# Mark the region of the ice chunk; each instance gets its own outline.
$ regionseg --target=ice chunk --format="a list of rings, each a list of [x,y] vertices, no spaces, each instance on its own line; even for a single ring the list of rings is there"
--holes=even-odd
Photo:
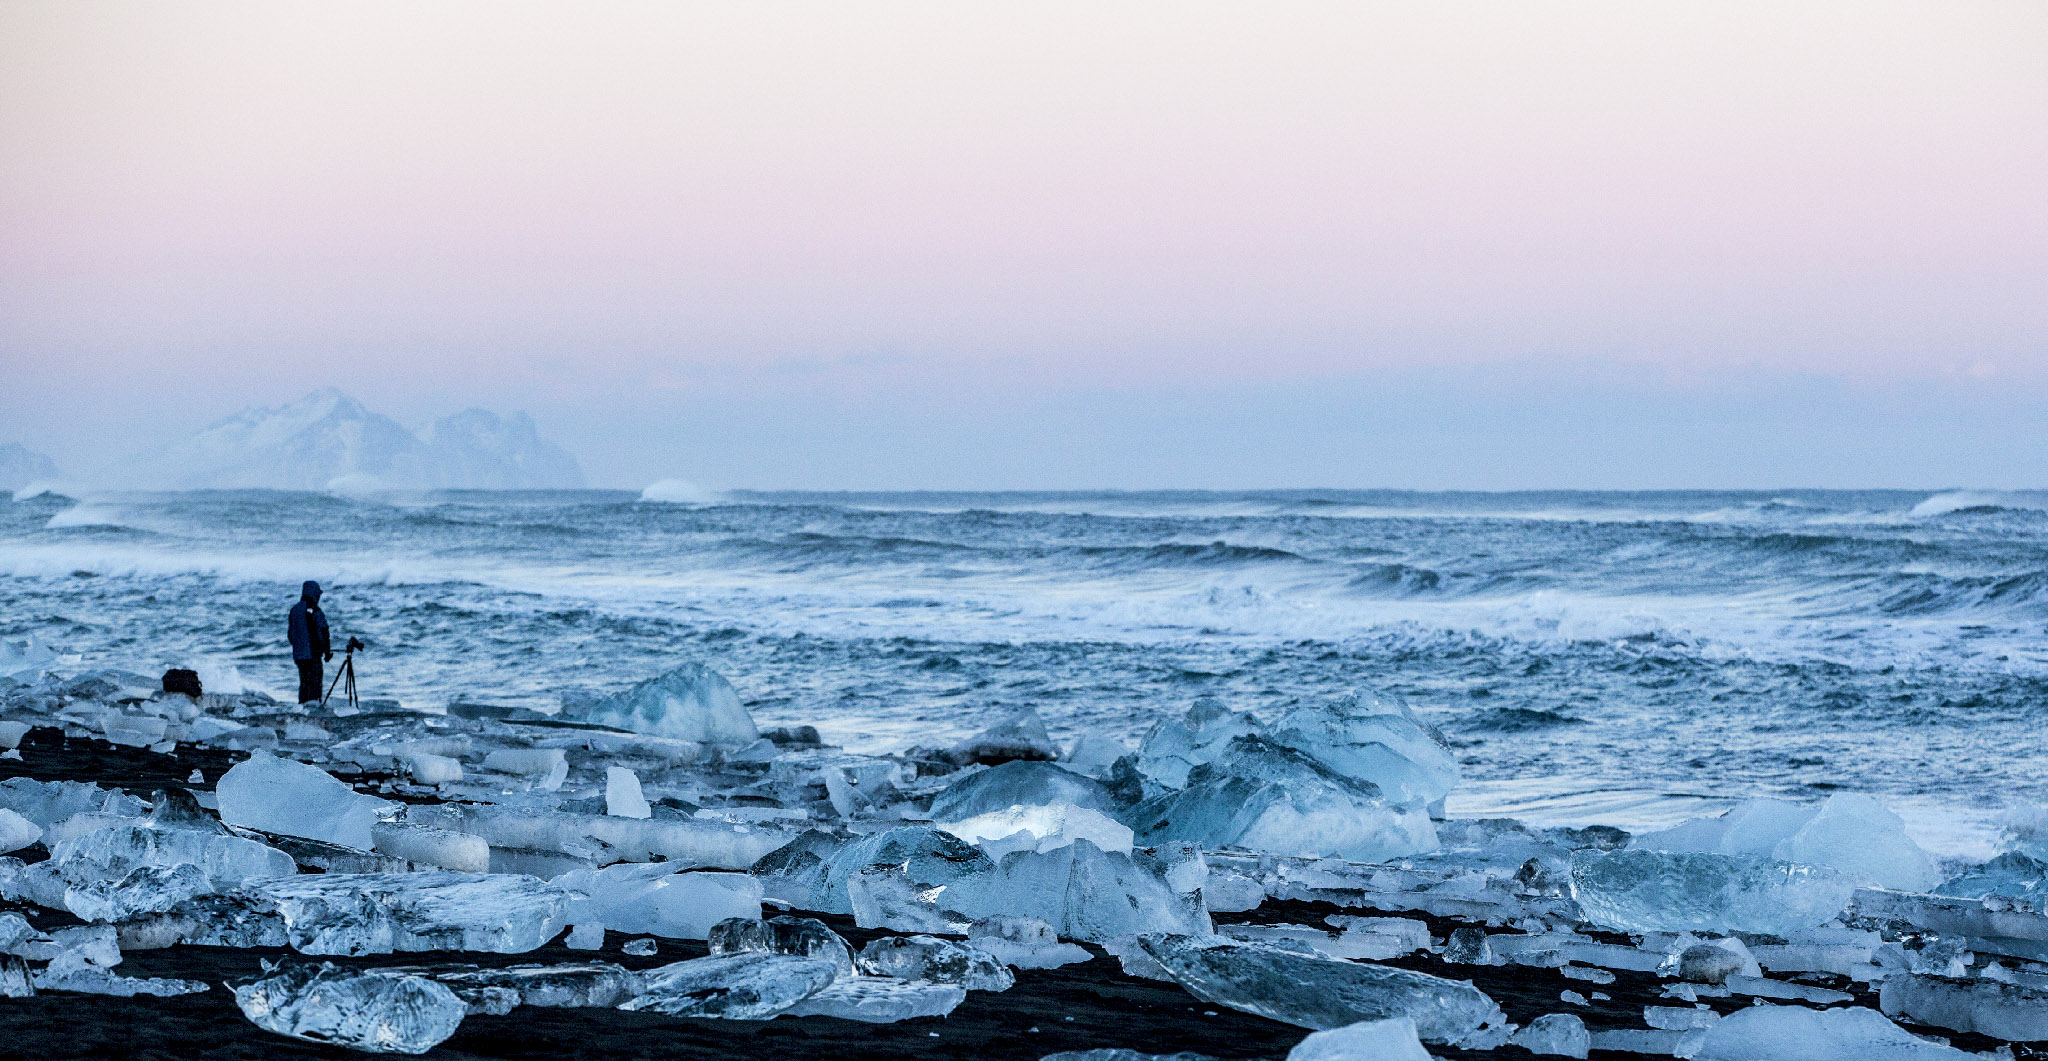
[[[1119,759],[1130,753],[1129,749],[1120,742],[1091,731],[1078,737],[1059,761],[1063,768],[1098,779],[1107,777],[1112,766]]]
[[[587,950],[601,949],[604,941],[605,929],[601,922],[590,921],[573,924],[571,931],[564,940],[564,945],[570,949]]]
[[[1671,964],[1681,979],[1695,983],[1724,984],[1733,976],[1762,977],[1762,970],[1741,940],[1730,937],[1687,946],[1675,955]]]
[[[1974,1032],[2001,1039],[2025,1041],[2048,1040],[2048,990],[1982,979],[1964,980],[1897,972],[1883,979],[1879,1005],[1887,1015],[1904,1015],[1915,1022],[1962,1032]]]
[[[1204,1000],[1302,1027],[1324,1030],[1365,1021],[1405,1016],[1414,1022],[1419,1036],[1429,1042],[1456,1043],[1490,1025],[1504,1024],[1505,1017],[1493,1000],[1467,982],[1453,981],[1402,969],[1290,952],[1267,946],[1185,935],[1150,934],[1138,936],[1139,947],[1193,994]]]
[[[141,914],[162,913],[191,898],[211,893],[213,889],[204,873],[191,863],[179,863],[173,866],[147,865],[136,868],[118,881],[96,880],[70,886],[65,890],[65,907],[84,921],[110,922],[126,920]]]
[[[1446,941],[1442,955],[1446,962],[1461,964],[1493,964],[1493,955],[1485,930],[1473,925],[1465,925],[1454,928]]]
[[[837,977],[832,962],[777,954],[744,952],[709,956],[671,964],[642,974],[644,993],[619,1007],[628,1010],[657,1012],[673,1016],[716,1017],[738,1020],[761,1020],[777,1015],[825,988]]]
[[[2017,852],[2006,852],[1982,864],[1958,874],[1932,889],[1936,895],[1970,898],[1997,896],[2035,900],[2048,899],[2048,865],[2027,855]]]
[[[569,871],[552,882],[581,896],[569,910],[569,921],[600,923],[612,931],[686,939],[705,939],[716,924],[729,918],[759,918],[763,884],[751,876],[735,873],[681,871],[669,864],[624,863],[600,869]]]
[[[292,948],[307,954],[363,955],[405,951],[450,950],[522,953],[546,944],[563,930],[572,896],[560,886],[528,876],[434,871],[405,874],[318,874],[247,882],[244,890],[271,906],[283,920]]]
[[[630,769],[613,766],[606,769],[606,798],[607,814],[620,817],[643,819],[651,817],[651,808],[644,796],[638,776]]]
[[[136,978],[117,975],[100,968],[70,963],[60,959],[32,975],[33,987],[38,990],[64,991],[122,997],[149,996],[168,997],[205,992],[211,988],[206,982],[171,978]]]
[[[996,866],[984,853],[952,835],[930,828],[905,826],[846,841],[815,831],[807,832],[761,859],[752,871],[762,881],[766,894],[801,908],[839,914],[854,913],[847,880],[869,865],[884,864],[902,866],[908,879],[927,887],[946,884],[960,877],[991,872]]]
[[[443,805],[428,807],[407,808],[408,822],[480,835],[492,848],[552,852],[604,861],[667,862],[674,868],[746,869],[794,838],[789,830],[768,824],[692,819],[638,819],[510,807]]]
[[[104,789],[89,783],[60,781],[48,782],[19,777],[0,781],[0,806],[14,811],[40,828],[47,830],[56,823],[83,813],[102,814],[119,818],[133,818],[141,815],[145,809],[141,801],[120,791]]]
[[[400,761],[414,781],[423,784],[434,785],[461,780],[464,775],[460,761],[454,758],[425,752],[414,751],[400,756]]]
[[[1869,796],[1841,792],[1814,806],[1769,799],[1748,800],[1718,817],[1691,820],[1664,831],[1636,836],[1631,847],[1650,850],[1703,852],[1830,867],[1854,883],[1923,892],[1941,880],[1931,857],[1906,835],[1902,820]]]
[[[998,916],[1032,917],[1047,922],[1063,937],[1095,941],[1147,932],[1205,934],[1213,930],[1199,891],[1207,873],[1199,851],[1186,844],[1164,844],[1155,852],[1138,851],[1131,854],[1104,852],[1085,839],[1047,853],[1019,852],[1007,856],[997,871],[961,875],[933,899],[941,908],[960,913],[969,921]]]
[[[27,965],[21,958],[0,953],[0,998],[9,998],[32,997],[35,991],[31,975]]]
[[[565,750],[558,748],[501,748],[490,751],[485,757],[482,764],[485,769],[511,775],[545,777],[554,774],[558,769],[566,770]]]
[[[635,996],[641,988],[638,975],[608,961],[557,965],[526,964],[497,968],[418,969],[405,971],[428,976],[450,988],[474,1009],[486,999],[485,992],[510,991],[520,1005],[558,1008],[615,1007]]]
[[[377,822],[371,828],[375,850],[415,863],[459,872],[482,873],[490,870],[490,847],[481,837],[465,833],[397,822]]]
[[[316,767],[272,756],[259,750],[223,774],[215,788],[222,822],[279,834],[303,837],[365,851],[373,846],[372,826],[392,807],[386,801],[361,794]]]
[[[1732,1013],[1707,1028],[1694,1056],[1695,1061],[1753,1061],[1761,1057],[1775,1061],[1966,1061],[1975,1055],[1917,1038],[1871,1009],[1861,1007],[1825,1010],[1759,1005]]]
[[[658,943],[653,937],[644,937],[631,940],[621,946],[622,953],[633,956],[644,957],[654,955],[658,950]]]
[[[830,1016],[870,1023],[889,1023],[912,1018],[946,1016],[965,999],[967,990],[959,985],[874,977],[843,977],[784,1011],[787,1016]]]
[[[1744,931],[1780,935],[1821,925],[1842,913],[1855,886],[1831,870],[1761,859],[1706,853],[1623,850],[1604,855],[1581,853],[1573,862],[1571,877],[1573,896],[1590,922],[1627,932],[1681,931]]]
[[[98,879],[119,880],[140,867],[190,864],[197,867],[216,890],[252,879],[291,876],[299,871],[293,859],[281,850],[240,837],[185,829],[128,825],[96,830],[54,845],[51,860],[72,883]]]
[[[1059,942],[1051,924],[1034,918],[1007,916],[996,916],[972,923],[967,930],[969,941],[1006,965],[1027,969],[1049,969],[1090,960],[1091,954],[1083,947]]]
[[[1214,760],[1235,738],[1262,733],[1260,727],[1250,715],[1231,712],[1214,698],[1202,698],[1190,709],[1184,722],[1160,720],[1147,732],[1135,757],[1136,769],[1170,788],[1183,788],[1193,767]]]
[[[236,1004],[260,1028],[278,1034],[370,1052],[422,1054],[454,1034],[466,1013],[467,1005],[450,988],[424,976],[339,968],[325,961],[317,966],[293,965],[235,989]]]
[[[1444,741],[1402,705],[1355,695],[1321,707],[1300,707],[1283,716],[1270,732],[1272,741],[1312,756],[1343,776],[1372,783],[1388,802],[1398,805],[1424,805],[1444,798],[1459,780],[1459,766]]]
[[[1117,804],[1107,788],[1097,781],[1046,762],[1010,762],[988,769],[966,773],[941,791],[933,800],[930,816],[939,821],[961,821],[1016,806],[1064,804],[1112,813]]]
[[[44,829],[12,810],[0,806],[0,854],[15,851],[35,843],[42,838]]]
[[[747,744],[759,738],[757,728],[727,679],[700,663],[689,663],[642,683],[622,693],[594,700],[564,702],[563,717],[639,732],[704,743]]]
[[[1332,1029],[1312,1033],[1290,1050],[1285,1061],[1429,1061],[1431,1056],[1419,1040],[1415,1023],[1406,1016],[1364,1021]]]
[[[1182,840],[1206,848],[1238,847],[1284,855],[1341,857],[1356,861],[1377,862],[1436,848],[1435,829],[1423,806],[1398,807],[1386,802],[1372,784],[1345,777],[1303,753],[1253,737],[1239,737],[1215,760],[1192,769],[1185,789],[1149,799],[1122,815],[1143,845]]]
[[[1084,837],[1104,851],[1130,852],[1133,842],[1132,829],[1097,811],[1065,804],[1045,806],[1014,806],[955,822],[939,823],[939,828],[981,848],[992,859],[1000,860],[1011,851],[1049,852]]]
[[[831,962],[840,976],[853,975],[854,960],[847,942],[817,919],[783,915],[764,921],[757,918],[736,917],[726,919],[713,926],[707,939],[710,954],[754,952],[790,955]]]
[[[1024,708],[1012,714],[999,724],[956,744],[946,755],[952,761],[963,764],[998,764],[1016,761],[1036,761],[1049,762],[1058,759],[1058,750],[1051,740],[1044,722],[1031,708]]]
[[[863,947],[857,959],[858,968],[865,974],[958,985],[968,990],[1004,991],[1015,984],[1015,977],[1006,966],[977,946],[925,935],[905,937],[890,936],[876,939]]]
[[[1586,1058],[1591,1048],[1591,1037],[1582,1019],[1574,1014],[1548,1014],[1537,1018],[1511,1036],[1509,1042],[1534,1054]]]

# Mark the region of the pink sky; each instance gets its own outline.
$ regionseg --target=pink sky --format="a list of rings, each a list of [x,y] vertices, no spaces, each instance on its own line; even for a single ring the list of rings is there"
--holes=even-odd
[[[452,394],[486,374],[503,403],[601,402],[734,380],[765,393],[790,365],[829,365],[857,389],[905,379],[1043,394],[1063,387],[1302,381],[1387,370],[1599,361],[1675,382],[1747,370],[1816,374],[1859,386],[1984,379],[2048,394],[2048,5],[2026,2],[1599,4],[635,4],[15,3],[0,8],[0,365],[10,379],[0,414],[83,385],[120,410],[182,386],[211,416],[351,379],[395,402]]]

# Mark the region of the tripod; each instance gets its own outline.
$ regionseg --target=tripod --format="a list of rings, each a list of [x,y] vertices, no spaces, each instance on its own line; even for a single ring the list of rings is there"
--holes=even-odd
[[[352,639],[345,651],[344,663],[337,669],[335,677],[320,702],[323,709],[332,695],[336,684],[342,684],[346,701],[351,709],[359,709],[356,676],[353,666],[353,653],[356,647],[356,640]]]

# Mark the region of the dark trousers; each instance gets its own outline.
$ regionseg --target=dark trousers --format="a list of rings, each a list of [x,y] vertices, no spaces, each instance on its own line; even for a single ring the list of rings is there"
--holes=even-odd
[[[298,703],[320,700],[324,691],[323,684],[323,667],[321,658],[316,657],[309,659],[294,659],[299,675]]]

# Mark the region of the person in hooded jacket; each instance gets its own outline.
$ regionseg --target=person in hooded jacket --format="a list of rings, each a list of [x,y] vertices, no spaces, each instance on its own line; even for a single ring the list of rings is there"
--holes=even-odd
[[[298,703],[303,704],[320,700],[322,695],[323,662],[333,658],[328,623],[318,604],[323,591],[316,581],[303,582],[301,599],[289,609],[288,634],[299,676]]]

